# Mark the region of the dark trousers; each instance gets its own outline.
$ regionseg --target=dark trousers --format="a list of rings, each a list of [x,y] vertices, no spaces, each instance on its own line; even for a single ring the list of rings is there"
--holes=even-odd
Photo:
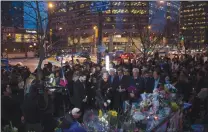
[[[43,132],[53,132],[56,126],[56,122],[53,118],[53,115],[49,113],[44,114],[42,115],[42,119],[41,123],[44,129],[43,128]]]
[[[31,132],[29,131],[38,132],[42,132],[43,128],[42,129],[41,123],[31,124],[27,123],[25,128],[25,132]]]

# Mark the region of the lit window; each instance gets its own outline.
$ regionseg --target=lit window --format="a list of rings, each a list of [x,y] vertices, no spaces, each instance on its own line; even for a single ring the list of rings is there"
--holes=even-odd
[[[139,10],[133,9],[132,8],[131,13],[136,14],[146,14],[146,11],[144,10]]]
[[[73,10],[73,7],[69,7],[69,10]]]
[[[87,3],[85,5],[86,7],[90,5],[91,4]]]
[[[112,14],[127,13],[128,13],[128,9],[119,9],[115,10],[116,9],[112,10]]]
[[[80,8],[84,8],[84,6],[86,5],[82,4],[81,3]]]
[[[121,2],[113,2],[113,5],[115,6],[119,6],[123,3]]]
[[[111,20],[110,17],[107,17],[106,20],[108,22],[112,21]]]
[[[128,19],[123,19],[124,22],[128,21],[126,20]]]
[[[125,2],[124,6],[129,6],[130,5],[129,2]]]
[[[31,35],[31,38],[32,42],[37,42],[37,36],[35,35]]]
[[[15,34],[15,42],[22,42],[22,34]]]
[[[66,9],[63,8],[58,11],[59,12],[66,12]]]
[[[105,11],[106,14],[110,14],[111,12],[111,10],[109,10]]]
[[[203,26],[199,28],[203,29],[206,28],[204,27],[206,26]]]
[[[29,34],[24,34],[24,42],[30,42],[31,39]]]

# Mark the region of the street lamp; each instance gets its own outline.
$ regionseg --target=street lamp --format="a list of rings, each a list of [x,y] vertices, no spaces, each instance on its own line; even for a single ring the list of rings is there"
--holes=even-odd
[[[151,26],[148,26],[148,29],[151,29]]]
[[[62,27],[60,27],[59,30],[62,30]]]
[[[96,47],[96,46],[98,35],[98,27],[96,26],[93,27],[94,33],[94,47],[93,45],[92,50],[94,54],[95,50],[94,48],[93,50],[93,46],[95,49]]]
[[[53,44],[52,43],[52,35],[51,22],[51,17],[53,10],[52,9],[54,8],[54,4],[51,2],[49,2],[48,5],[49,10],[48,13],[48,18],[49,32],[49,45]],[[47,47],[48,47],[46,43],[46,50],[45,48],[46,55],[47,57]]]
[[[97,26],[94,26],[93,29],[96,30],[97,28]]]
[[[49,8],[53,8],[55,6],[51,3],[49,3],[48,6]]]

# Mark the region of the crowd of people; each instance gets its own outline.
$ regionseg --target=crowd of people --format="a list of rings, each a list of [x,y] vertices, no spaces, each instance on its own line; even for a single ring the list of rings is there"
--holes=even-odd
[[[21,132],[27,132],[32,130],[38,132],[53,132],[57,126],[70,131],[74,131],[79,127],[77,131],[84,131],[78,126],[72,127],[74,121],[82,122],[82,118],[86,109],[102,109],[107,110],[112,109],[122,113],[124,101],[129,100],[130,103],[139,101],[141,92],[152,93],[154,89],[160,88],[165,84],[172,84],[177,90],[178,94],[181,94],[184,102],[188,102],[192,104],[192,111],[189,116],[193,124],[198,117],[200,112],[205,110],[204,116],[207,121],[208,101],[208,97],[202,99],[197,95],[202,91],[208,94],[208,61],[205,62],[201,56],[186,56],[181,58],[177,57],[171,59],[167,57],[161,58],[153,58],[147,61],[147,62],[142,59],[137,59],[129,60],[126,62],[120,61],[116,64],[112,61],[110,65],[111,67],[109,71],[102,65],[91,62],[90,59],[86,59],[82,64],[78,61],[78,63],[66,62],[64,66],[60,68],[55,66],[50,63],[46,64],[42,70],[38,72],[37,70],[33,73],[26,67],[15,66],[11,71],[2,70],[2,107],[2,126],[9,124],[11,122]],[[62,123],[58,125],[54,117],[60,117],[64,115]],[[52,87],[62,90],[59,92],[50,90]],[[63,79],[66,80],[65,87],[61,86]],[[52,83],[50,87],[44,82],[48,82]],[[63,109],[64,113],[59,112]]]

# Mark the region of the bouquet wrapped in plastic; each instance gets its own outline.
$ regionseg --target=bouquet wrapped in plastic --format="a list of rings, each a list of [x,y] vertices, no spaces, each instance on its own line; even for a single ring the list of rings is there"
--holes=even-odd
[[[86,130],[92,132],[90,131],[95,131],[104,132],[109,131],[110,128],[108,120],[103,116],[101,114],[99,118],[98,112],[93,110],[88,110],[90,111],[86,111],[83,118],[84,126]]]
[[[10,121],[10,125],[6,125],[2,130],[2,132],[18,132],[18,130],[15,126],[14,128],[12,124]]]

